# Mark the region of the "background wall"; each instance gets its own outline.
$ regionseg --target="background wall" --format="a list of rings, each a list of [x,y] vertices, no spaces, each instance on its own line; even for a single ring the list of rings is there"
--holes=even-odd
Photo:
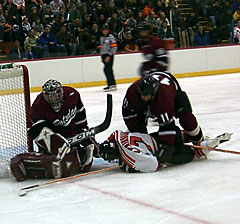
[[[51,78],[57,79],[65,84],[72,84],[76,87],[86,86],[103,85],[105,84],[105,77],[103,71],[103,65],[101,62],[100,56],[85,56],[83,57],[79,57],[60,59],[41,60],[18,62],[18,64],[24,64],[29,68],[30,82],[33,91],[40,89],[35,87],[39,87],[47,80]],[[233,46],[214,47],[192,49],[172,50],[169,52],[170,60],[170,64],[169,71],[178,77],[186,77],[204,75],[211,75],[215,74],[239,72],[240,70],[240,46],[237,45]],[[138,52],[133,54],[120,54],[116,55],[114,64],[115,78],[120,82],[130,82],[138,77],[138,68],[143,59],[142,55]]]

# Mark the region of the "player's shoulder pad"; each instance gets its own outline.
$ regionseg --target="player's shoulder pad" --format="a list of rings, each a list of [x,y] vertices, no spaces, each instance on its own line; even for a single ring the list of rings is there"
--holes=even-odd
[[[80,96],[80,93],[75,89],[71,87],[67,86],[63,86],[63,90],[65,95],[70,97],[73,96]]]

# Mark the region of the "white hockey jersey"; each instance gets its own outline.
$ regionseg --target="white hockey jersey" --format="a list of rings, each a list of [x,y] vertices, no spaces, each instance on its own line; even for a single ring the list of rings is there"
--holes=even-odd
[[[145,172],[153,172],[158,170],[161,165],[159,164],[157,159],[155,155],[156,151],[158,150],[156,141],[149,135],[148,134],[134,133],[124,132],[120,130],[117,130],[113,132],[109,138],[109,141],[117,144],[121,155],[122,160],[126,163],[129,167],[134,168],[138,171]]]

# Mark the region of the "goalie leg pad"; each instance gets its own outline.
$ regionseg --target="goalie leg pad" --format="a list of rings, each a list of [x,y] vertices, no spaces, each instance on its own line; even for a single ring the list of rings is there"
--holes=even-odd
[[[19,154],[12,159],[11,162],[10,166],[12,173],[15,177],[17,181],[22,181],[28,178],[38,178],[36,179],[43,178],[53,178],[55,173],[53,168],[52,163],[57,161],[54,156],[46,154],[26,153],[21,153],[23,154]]]
[[[22,155],[20,154],[18,155],[17,155],[13,158],[11,159],[10,168],[13,175],[16,179],[18,181],[23,181],[27,178],[26,174],[26,170],[23,164]]]

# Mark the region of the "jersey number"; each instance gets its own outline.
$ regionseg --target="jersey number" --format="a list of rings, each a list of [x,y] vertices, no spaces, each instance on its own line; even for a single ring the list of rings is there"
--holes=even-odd
[[[139,147],[139,143],[140,143],[144,144],[147,148],[147,150],[148,148],[151,152],[152,150],[151,146],[145,143],[142,139],[142,138],[134,136],[131,136],[130,139],[130,144],[135,146]],[[140,153],[140,151],[136,149],[134,150],[137,150],[133,152]]]

